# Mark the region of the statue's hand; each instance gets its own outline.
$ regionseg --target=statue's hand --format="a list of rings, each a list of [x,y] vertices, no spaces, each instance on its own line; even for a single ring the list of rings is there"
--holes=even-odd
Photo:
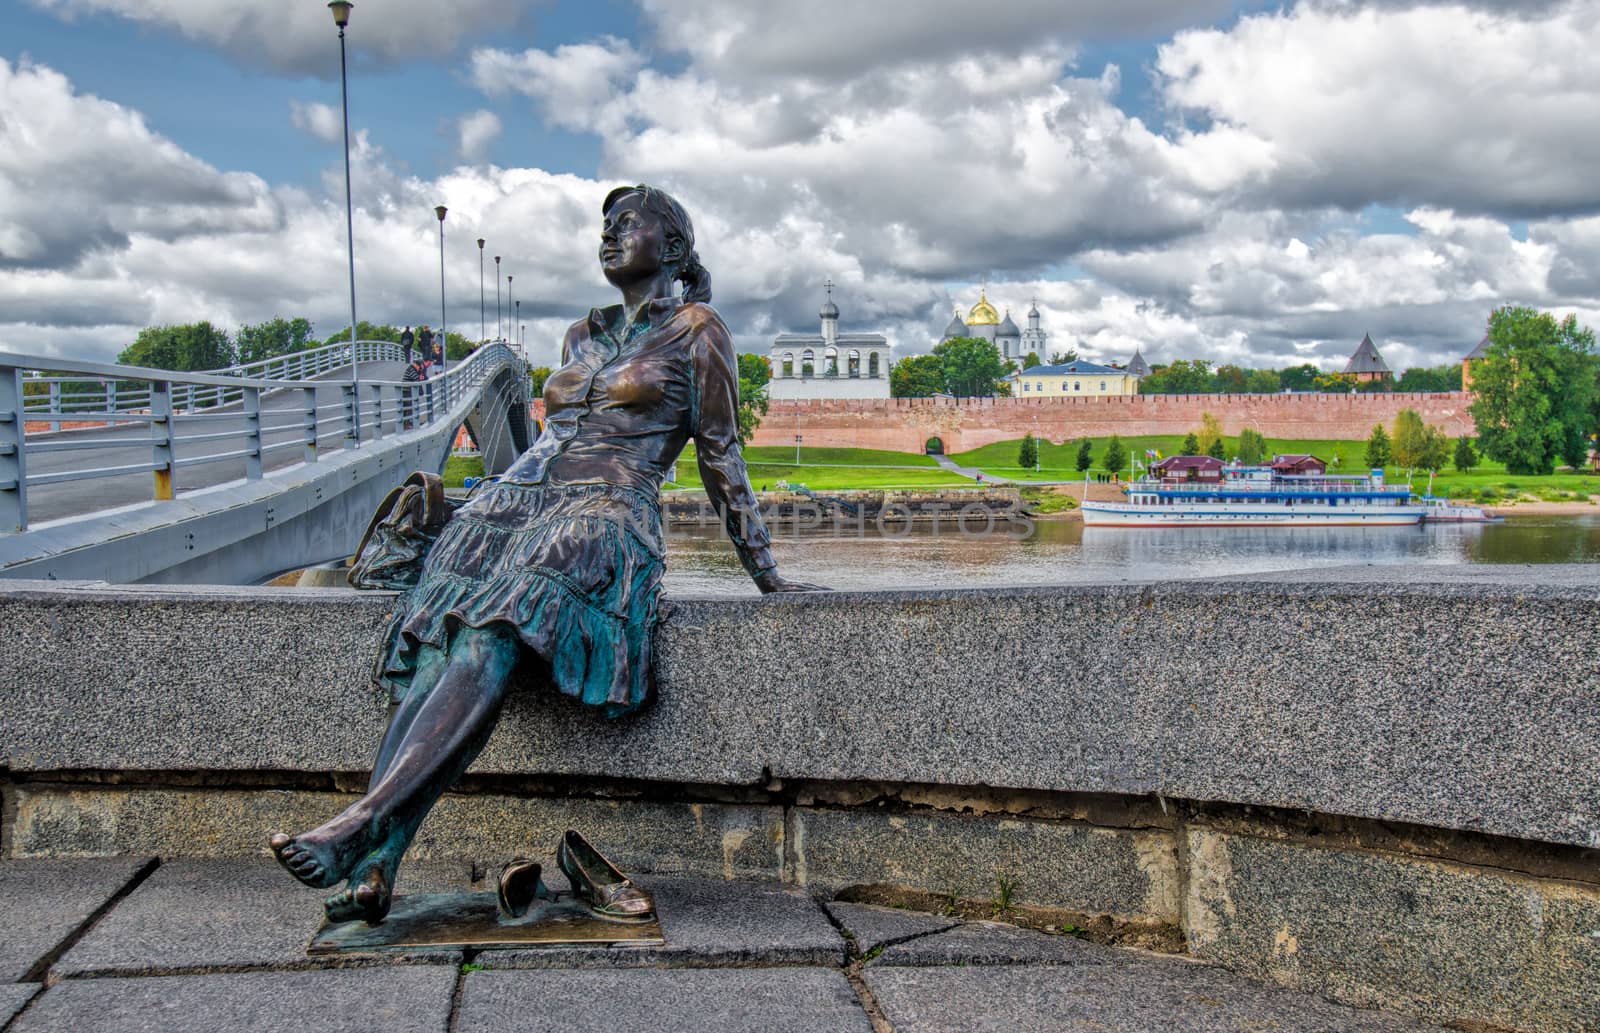
[[[826,587],[785,579],[778,574],[775,567],[759,573],[755,578],[755,583],[763,594],[780,593],[815,592],[830,591]]]

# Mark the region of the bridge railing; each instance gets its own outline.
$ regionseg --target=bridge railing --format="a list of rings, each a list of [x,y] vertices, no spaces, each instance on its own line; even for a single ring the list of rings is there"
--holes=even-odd
[[[49,422],[51,432],[63,429],[63,423],[83,423],[105,418],[90,414],[147,410],[151,402],[149,389],[139,382],[100,377],[37,375],[37,371],[26,380],[31,387],[23,405],[31,422]],[[200,373],[220,377],[292,381],[309,380],[350,365],[353,351],[347,341],[331,345]],[[235,384],[205,384],[173,383],[173,406],[183,410],[238,405],[244,394]],[[353,360],[360,363],[404,361],[404,349],[394,342],[357,340]],[[54,373],[66,372],[59,366],[51,367]]]
[[[175,499],[174,475],[179,468],[243,459],[246,479],[261,479],[266,459],[287,451],[309,464],[317,461],[319,449],[335,446],[350,448],[460,416],[455,411],[475,396],[483,382],[502,370],[522,363],[508,346],[488,345],[424,383],[365,379],[359,383],[173,371],[0,352],[0,534],[28,529],[28,490],[46,485],[150,473],[153,500]],[[399,353],[399,346],[386,342],[356,342],[355,361],[377,361]],[[62,463],[47,457],[82,452],[100,452],[84,464]],[[52,434],[70,422],[85,425],[78,434]],[[302,373],[338,355],[310,359]],[[351,350],[347,344],[332,347],[349,362]],[[120,460],[108,464],[106,452]]]
[[[354,362],[405,361],[405,352],[401,345],[390,341],[357,340],[353,360],[349,342],[341,342],[205,372],[217,375],[270,380],[308,380]]]

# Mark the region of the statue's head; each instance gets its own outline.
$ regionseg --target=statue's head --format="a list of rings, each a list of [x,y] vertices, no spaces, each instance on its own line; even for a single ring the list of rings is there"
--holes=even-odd
[[[685,301],[709,302],[711,297],[710,278],[695,252],[692,222],[683,207],[667,193],[651,186],[641,185],[617,187],[608,194],[602,206],[603,221],[600,260],[606,279],[617,286],[655,275],[663,268],[670,269],[672,279],[682,282]]]

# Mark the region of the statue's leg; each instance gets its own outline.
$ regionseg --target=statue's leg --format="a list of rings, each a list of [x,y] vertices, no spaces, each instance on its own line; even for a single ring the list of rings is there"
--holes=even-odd
[[[454,637],[446,654],[420,658],[417,674],[390,719],[367,794],[325,824],[294,837],[279,834],[272,838],[273,851],[286,869],[306,884],[324,888],[352,875],[371,884],[372,872],[354,870],[376,850],[392,855],[395,866],[433,803],[456,780],[483,748],[498,718],[507,683],[521,647],[510,630],[464,628]],[[383,883],[393,885],[392,868]]]

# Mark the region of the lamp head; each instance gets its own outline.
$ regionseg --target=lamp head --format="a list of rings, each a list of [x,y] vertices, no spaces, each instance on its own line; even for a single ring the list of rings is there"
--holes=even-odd
[[[355,4],[349,0],[332,0],[328,5],[333,15],[336,24],[341,30],[348,25],[351,10]]]
[[[437,205],[434,210],[438,219],[441,223],[445,220],[447,212],[446,206],[442,205]]]
[[[477,245],[482,252],[486,243],[484,238],[477,238]]]

